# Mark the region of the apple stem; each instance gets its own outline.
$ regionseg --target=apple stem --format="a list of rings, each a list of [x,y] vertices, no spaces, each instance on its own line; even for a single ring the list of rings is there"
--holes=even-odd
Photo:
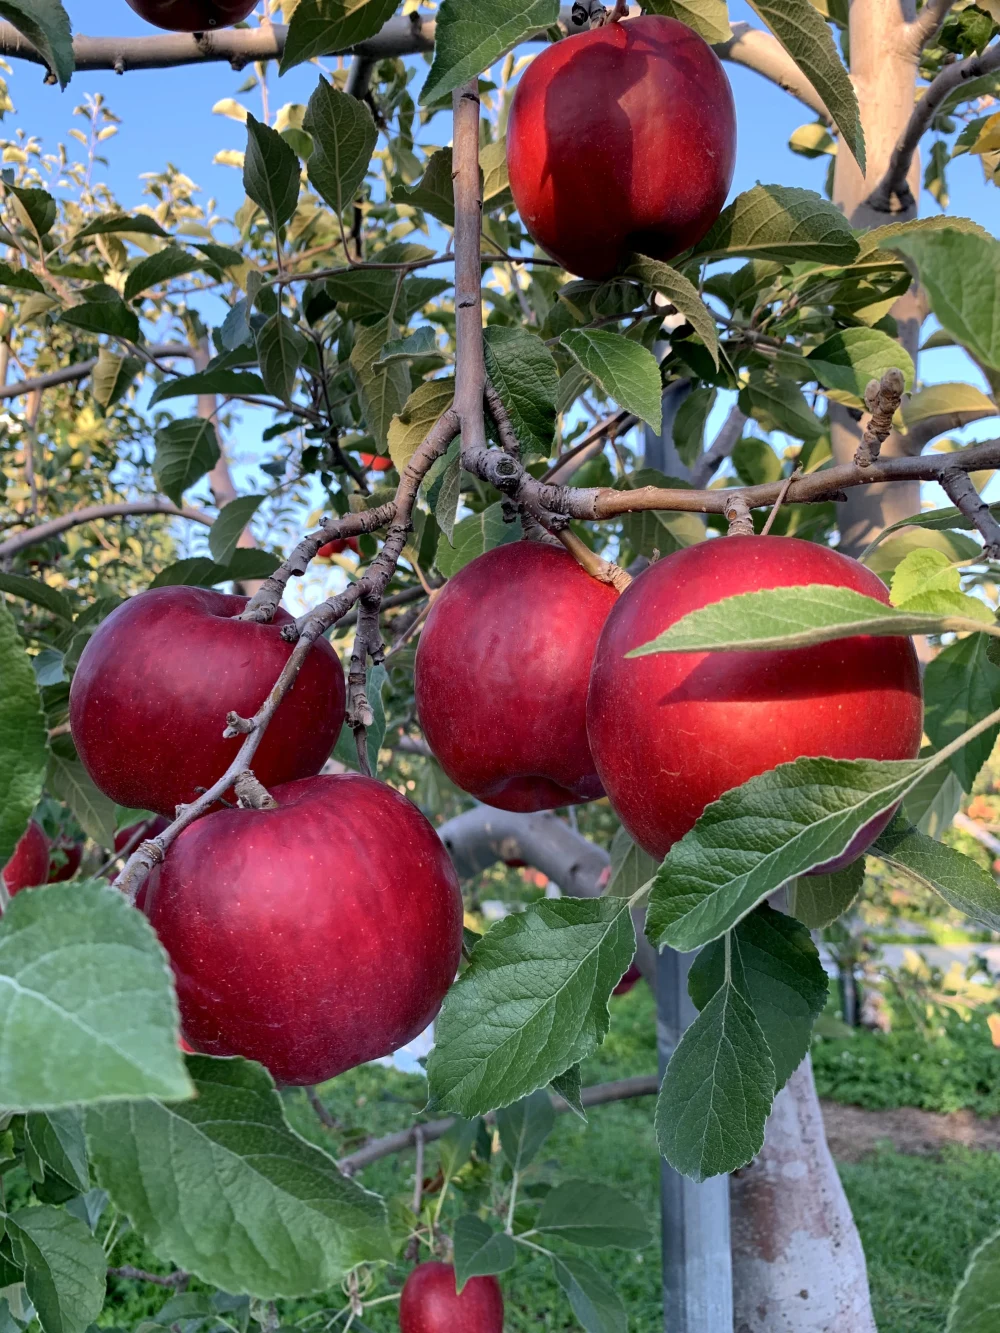
[[[241,773],[236,779],[233,785],[237,796],[239,807],[243,809],[265,810],[278,808],[278,802],[257,778],[252,771],[248,769]]]
[[[896,368],[889,368],[880,380],[872,379],[867,385],[864,395],[865,404],[871,416],[865,428],[862,440],[854,456],[854,462],[858,467],[866,468],[879,459],[881,446],[892,430],[893,417],[899,407],[905,388],[905,381],[902,372]]]
[[[746,499],[742,492],[738,492],[727,498],[725,517],[729,523],[728,536],[743,535],[754,536],[754,530],[753,519]]]

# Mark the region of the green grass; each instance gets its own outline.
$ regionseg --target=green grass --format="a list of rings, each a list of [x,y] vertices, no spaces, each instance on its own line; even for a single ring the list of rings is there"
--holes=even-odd
[[[975,1245],[1000,1223],[1000,1155],[950,1147],[940,1158],[913,1158],[882,1151],[863,1163],[840,1168],[866,1249],[879,1333],[941,1333],[949,1300]],[[618,1290],[628,1311],[630,1333],[662,1333],[659,1249],[659,1166],[653,1131],[653,1098],[593,1109],[588,1126],[569,1114],[561,1116],[532,1169],[534,1179],[577,1176],[613,1184],[640,1205],[656,1238],[643,1253],[589,1250],[587,1256]],[[321,1127],[300,1091],[286,1093],[286,1114],[300,1133],[340,1154],[362,1135],[380,1135],[406,1124],[424,1102],[424,1080],[372,1065],[352,1072],[323,1088],[323,1099],[341,1127],[332,1134]],[[644,985],[614,1002],[612,1030],[604,1046],[583,1068],[585,1084],[654,1071],[656,1065],[654,1011],[649,990]],[[566,1300],[542,1257],[524,1256],[504,1279],[508,1333],[580,1333]],[[138,1283],[112,1280],[102,1324],[131,1328],[163,1305],[165,1293]],[[402,1203],[412,1195],[413,1153],[382,1159],[363,1174],[364,1185]],[[126,1236],[111,1261],[164,1271],[133,1236]],[[282,1302],[281,1317],[284,1328],[314,1311],[340,1304],[332,1292],[324,1301]],[[398,1333],[394,1304],[368,1312],[364,1326],[373,1333]],[[401,1265],[379,1275],[373,1296],[399,1289],[408,1266]],[[428,1147],[425,1175],[434,1175],[437,1149]],[[306,1333],[322,1333],[327,1321],[319,1317],[306,1324]]]

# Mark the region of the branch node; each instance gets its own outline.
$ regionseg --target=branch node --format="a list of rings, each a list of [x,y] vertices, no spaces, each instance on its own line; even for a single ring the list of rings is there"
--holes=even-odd
[[[235,790],[240,808],[259,810],[274,809],[278,807],[278,802],[255,776],[252,770],[245,770],[236,779],[233,785]]]
[[[226,717],[226,727],[223,733],[223,739],[231,739],[237,736],[249,734],[256,729],[256,721],[244,718],[234,711],[229,711]]]
[[[742,492],[738,492],[727,499],[724,515],[729,525],[728,536],[744,535],[753,536],[754,530],[753,519],[745,497]]]
[[[891,368],[883,374],[881,381],[872,379],[866,387],[864,396],[865,404],[871,416],[865,428],[862,441],[853,457],[857,467],[866,468],[878,460],[882,443],[891,432],[893,418],[899,407],[905,387],[904,377],[899,369]]]

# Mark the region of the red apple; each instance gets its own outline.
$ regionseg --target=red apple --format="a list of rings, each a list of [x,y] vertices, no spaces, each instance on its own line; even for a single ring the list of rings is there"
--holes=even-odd
[[[495,548],[461,568],[435,599],[417,648],[414,697],[426,741],[452,782],[484,802],[511,811],[533,811],[593,800],[603,794],[587,742],[585,703],[591,665],[598,637],[617,596],[613,588],[590,577],[566,551],[543,543],[522,541]]]
[[[613,990],[612,994],[617,996],[629,993],[642,978],[642,974],[634,959],[619,982]]]
[[[284,1084],[317,1084],[361,1063],[391,1053],[421,1032],[434,1018],[459,966],[464,911],[455,870],[434,829],[415,806],[389,786],[365,777],[349,774],[308,778],[271,789],[279,808],[267,810],[226,809],[206,815],[183,831],[148,880],[141,902],[173,964],[184,1035],[192,1046],[208,1055],[241,1055],[261,1062]]]
[[[688,612],[733,595],[763,589],[813,584],[847,587],[888,604],[886,586],[862,565],[824,546],[793,538],[736,536],[704,541],[660,560],[642,573],[622,596],[609,617],[596,652],[588,700],[588,733],[597,768],[612,804],[633,839],[658,860],[692,827],[707,805],[755,775],[802,756],[886,760],[915,758],[923,735],[919,664],[910,639],[856,637],[789,651],[666,653],[627,659],[625,653],[649,641]],[[861,854],[890,819],[886,814],[873,823],[832,869]]]
[[[350,550],[356,553],[360,553],[359,541],[357,536],[351,536],[346,538],[336,539],[322,545],[317,552],[318,558],[327,559],[333,555],[342,553],[346,550]]]
[[[390,457],[385,455],[375,455],[364,453],[359,454],[359,460],[363,468],[378,472],[387,471],[391,469],[393,465]]]
[[[269,626],[237,620],[248,599],[192,587],[165,587],[138,594],[115,610],[101,625],[86,645],[73,679],[70,697],[71,730],[79,755],[95,783],[109,797],[123,806],[149,809],[172,818],[178,803],[188,803],[221,777],[239,749],[242,738],[222,739],[228,710],[250,718],[262,704],[293,650],[279,632],[292,618],[280,609]],[[321,637],[310,652],[292,689],[282,702],[253,760],[254,773],[267,786],[317,773],[330,754],[344,721],[346,689],[342,666],[330,645]]]
[[[728,79],[716,54],[691,28],[671,18],[653,16],[611,24],[548,46],[526,69],[517,87],[510,112],[506,141],[510,184],[520,218],[535,241],[569,270],[585,278],[602,279],[617,273],[634,250],[667,261],[703,238],[723,207],[733,173],[736,145],[735,105]]]
[[[413,1269],[405,1283],[400,1301],[399,1322],[401,1333],[503,1333],[504,1307],[500,1285],[495,1276],[469,1278],[461,1294],[457,1295],[455,1270],[452,1265],[438,1262],[426,1262]]]
[[[81,864],[83,848],[82,843],[76,842],[57,841],[50,849],[50,865],[47,883],[67,882],[73,878]],[[57,857],[58,852],[62,855]]]
[[[39,824],[32,820],[17,844],[11,858],[2,869],[2,876],[8,893],[12,896],[27,887],[44,885],[48,881],[50,852],[48,839]]]
[[[258,0],[126,0],[130,7],[146,21],[163,29],[185,32],[200,32],[233,25],[247,18],[256,7]]]

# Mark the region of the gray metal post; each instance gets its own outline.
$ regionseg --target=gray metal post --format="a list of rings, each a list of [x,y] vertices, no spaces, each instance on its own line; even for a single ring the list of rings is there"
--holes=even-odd
[[[734,1333],[728,1176],[719,1176],[698,1184],[679,1174],[661,1160],[661,1196],[663,1263],[664,1333]],[[698,1013],[687,992],[687,974],[694,955],[663,949],[657,964],[657,1044],[661,1076],[683,1032]]]

